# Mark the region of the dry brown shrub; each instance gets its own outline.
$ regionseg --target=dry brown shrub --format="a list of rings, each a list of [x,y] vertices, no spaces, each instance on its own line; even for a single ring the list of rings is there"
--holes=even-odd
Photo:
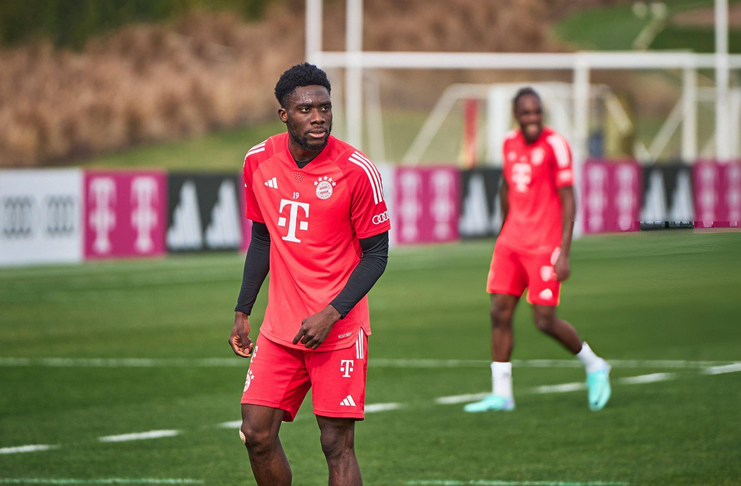
[[[197,14],[162,25],[132,25],[90,43],[83,52],[76,53],[41,42],[14,49],[0,50],[0,166],[29,166],[60,162],[142,143],[189,137],[218,128],[260,121],[273,116],[277,105],[272,94],[274,83],[286,68],[304,59],[304,0],[290,0],[269,10],[262,22],[246,23],[229,14]],[[546,24],[570,8],[611,3],[604,0],[365,0],[364,48],[370,50],[519,52],[554,50],[546,39]],[[446,83],[481,77],[477,75],[456,76],[446,72],[423,78],[413,73],[386,72],[398,102],[411,104],[426,91],[436,92]],[[324,21],[326,49],[344,49],[344,2],[327,3]]]

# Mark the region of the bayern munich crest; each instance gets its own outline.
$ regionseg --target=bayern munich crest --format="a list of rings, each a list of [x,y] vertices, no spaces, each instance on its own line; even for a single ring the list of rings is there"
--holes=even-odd
[[[333,192],[333,188],[336,184],[331,177],[325,176],[317,179],[314,183],[316,187],[316,196],[321,199],[325,200],[332,196]]]

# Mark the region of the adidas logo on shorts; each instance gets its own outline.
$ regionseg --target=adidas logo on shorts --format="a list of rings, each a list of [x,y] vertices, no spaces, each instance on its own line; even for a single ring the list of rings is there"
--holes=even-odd
[[[352,406],[352,407],[356,406],[356,405],[351,395],[349,395],[344,399],[340,402],[341,407],[342,406]]]

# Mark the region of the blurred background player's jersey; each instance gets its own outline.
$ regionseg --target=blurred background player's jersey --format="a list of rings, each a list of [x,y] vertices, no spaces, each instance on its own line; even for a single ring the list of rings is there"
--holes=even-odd
[[[504,176],[509,188],[509,210],[498,243],[506,245],[516,250],[529,252],[552,251],[554,247],[560,246],[562,234],[562,209],[558,189],[573,186],[573,173],[570,147],[563,137],[548,127],[544,127],[540,137],[532,144],[527,144],[520,130],[511,132],[506,138],[503,146],[504,168]]]

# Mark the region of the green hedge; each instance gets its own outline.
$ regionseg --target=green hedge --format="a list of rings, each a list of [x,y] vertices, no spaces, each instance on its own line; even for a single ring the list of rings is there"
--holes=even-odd
[[[0,45],[15,45],[32,40],[47,39],[60,46],[67,46],[79,49],[93,36],[131,22],[147,22],[158,21],[197,10],[229,10],[238,13],[248,19],[255,19],[260,17],[268,4],[278,0],[0,0]]]

